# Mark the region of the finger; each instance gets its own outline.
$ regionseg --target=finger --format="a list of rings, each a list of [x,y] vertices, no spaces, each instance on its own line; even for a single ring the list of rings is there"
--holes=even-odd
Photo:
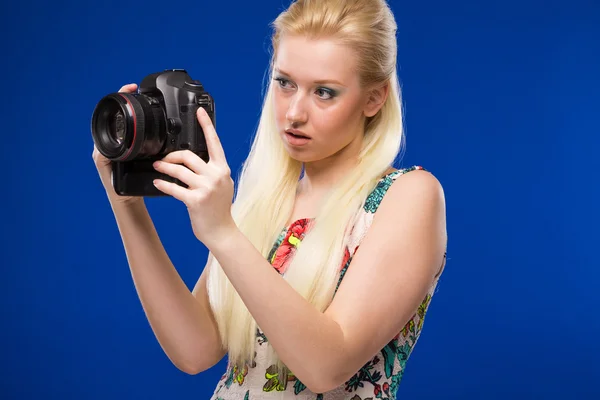
[[[178,164],[182,164],[189,168],[190,170],[199,175],[205,174],[207,173],[206,164],[198,155],[189,150],[178,150],[180,151],[175,151],[168,154],[161,160],[165,162]]]
[[[159,179],[155,179],[153,182],[154,186],[160,191],[177,199],[187,204],[187,202],[190,196],[190,190],[183,187],[175,183],[169,182]]]
[[[199,107],[197,111],[197,118],[203,130],[206,141],[209,154],[210,160],[220,164],[227,164],[223,148],[214,126],[210,117],[206,112],[203,107]]]
[[[137,84],[133,83],[129,84],[127,84],[121,87],[121,89],[119,89],[119,92],[124,92],[126,93],[135,92],[133,91],[137,90]]]
[[[183,165],[175,164],[170,162],[164,161],[157,161],[153,163],[153,167],[159,172],[163,173],[177,179],[186,184],[189,188],[195,188],[202,184],[201,183],[203,177],[194,173],[190,169]]]

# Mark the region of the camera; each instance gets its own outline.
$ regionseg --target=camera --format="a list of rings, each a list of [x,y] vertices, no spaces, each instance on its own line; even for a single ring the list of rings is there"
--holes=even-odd
[[[111,93],[103,97],[96,105],[92,115],[91,128],[93,140],[98,151],[112,162],[112,183],[116,193],[122,196],[165,196],[153,184],[153,179],[161,179],[187,187],[185,184],[176,179],[155,170],[152,165],[154,161],[161,159],[169,153],[180,150],[191,150],[207,163],[209,159],[204,133],[197,119],[196,112],[199,107],[203,107],[216,127],[214,100],[199,81],[192,79],[185,69],[170,69],[148,75],[141,81],[137,93]]]

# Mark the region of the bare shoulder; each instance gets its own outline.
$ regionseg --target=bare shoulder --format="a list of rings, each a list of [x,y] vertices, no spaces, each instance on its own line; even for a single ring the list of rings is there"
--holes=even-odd
[[[408,170],[401,170],[401,175],[397,176],[384,196],[374,218],[372,234],[376,236],[389,235],[393,231],[409,235],[416,241],[420,239],[427,241],[434,241],[441,244],[446,242],[446,209],[444,189],[438,178],[432,173],[423,169]]]
[[[444,201],[444,192],[442,184],[434,174],[426,170],[422,169],[408,170],[404,169],[402,170],[396,170],[401,172],[401,175],[397,177],[395,181],[390,188],[388,197],[403,197],[412,195],[417,196],[424,196],[431,199],[435,198]]]
[[[377,209],[374,222],[381,220],[386,220],[388,226],[393,226],[394,222],[398,222],[407,218],[409,213],[417,213],[422,218],[427,217],[439,220],[441,218],[445,223],[445,196],[443,187],[441,183],[435,175],[426,169],[419,167],[411,167],[401,169],[389,168],[384,175],[388,176],[395,173],[399,173],[391,184],[386,190]]]

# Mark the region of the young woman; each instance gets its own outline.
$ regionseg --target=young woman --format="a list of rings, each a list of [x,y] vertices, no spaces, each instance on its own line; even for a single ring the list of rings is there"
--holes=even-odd
[[[154,182],[158,189],[186,203],[194,233],[209,250],[208,262],[191,294],[166,254],[141,197],[117,197],[111,185],[109,161],[94,150],[94,159],[111,204],[121,234],[136,290],[156,337],[174,365],[192,375],[213,367],[227,353],[230,364],[214,392],[213,399],[338,399],[395,398],[405,365],[422,329],[424,318],[445,263],[446,231],[444,191],[435,176],[418,166],[398,170],[391,167],[403,144],[402,106],[396,68],[396,22],[385,0],[297,0],[275,20],[269,82],[258,129],[234,191],[234,182],[218,137],[207,115],[200,109],[197,116],[206,136],[210,157],[208,164],[190,151],[174,151],[154,166],[157,170],[185,182],[188,188],[161,181]],[[123,86],[122,91],[135,91],[136,84]]]

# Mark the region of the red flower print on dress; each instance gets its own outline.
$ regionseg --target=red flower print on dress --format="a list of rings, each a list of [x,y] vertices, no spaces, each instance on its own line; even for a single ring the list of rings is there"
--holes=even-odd
[[[389,397],[389,392],[390,386],[388,382],[384,382],[383,386],[383,390]]]
[[[275,253],[272,264],[275,269],[280,273],[284,273],[287,266],[289,257],[297,247],[304,237],[309,227],[310,219],[306,218],[295,221],[289,228],[281,244]]]
[[[346,247],[345,250],[343,261],[341,265],[341,269],[343,269],[345,267],[347,263],[350,258],[350,253],[348,249],[348,247]]]
[[[381,385],[377,384],[375,384],[374,387],[374,395],[377,397],[381,391]]]

